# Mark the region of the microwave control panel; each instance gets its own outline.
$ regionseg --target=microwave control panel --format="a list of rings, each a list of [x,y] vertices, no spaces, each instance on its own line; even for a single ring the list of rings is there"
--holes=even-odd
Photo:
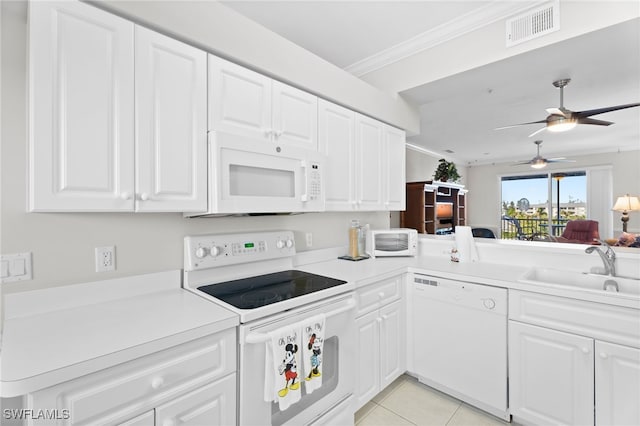
[[[321,178],[320,165],[314,162],[311,166],[310,177],[309,194],[310,200],[315,200],[321,197],[322,192],[321,185]]]

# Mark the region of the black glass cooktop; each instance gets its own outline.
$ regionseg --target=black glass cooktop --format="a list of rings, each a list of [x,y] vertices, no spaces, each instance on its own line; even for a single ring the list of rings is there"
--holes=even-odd
[[[197,287],[199,290],[241,309],[252,309],[326,289],[347,283],[344,281],[296,270],[285,271]]]

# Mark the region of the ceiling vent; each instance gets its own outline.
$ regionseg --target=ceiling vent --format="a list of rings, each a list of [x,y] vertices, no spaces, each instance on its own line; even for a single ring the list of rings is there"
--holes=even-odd
[[[559,0],[555,0],[544,4],[525,13],[511,18],[506,21],[506,46],[510,47],[526,41],[531,40],[555,31],[559,30]]]

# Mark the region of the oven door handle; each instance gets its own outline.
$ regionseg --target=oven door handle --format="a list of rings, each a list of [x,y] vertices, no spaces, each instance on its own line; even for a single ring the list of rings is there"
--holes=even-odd
[[[265,333],[251,333],[245,337],[245,344],[251,344],[262,343],[266,342],[270,340],[269,334]],[[343,307],[329,312],[325,314],[327,318],[346,312],[355,308],[356,304],[354,299],[350,299],[347,305]]]

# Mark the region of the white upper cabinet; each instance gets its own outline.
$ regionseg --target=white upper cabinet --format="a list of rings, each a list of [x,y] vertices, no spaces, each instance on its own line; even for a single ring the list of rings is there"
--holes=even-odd
[[[325,202],[326,210],[341,211],[351,210],[355,208],[355,157],[356,153],[355,134],[355,113],[348,109],[320,99],[319,104],[318,134],[320,151],[327,156],[325,169],[329,171],[325,176]]]
[[[320,99],[318,105],[318,128],[319,148],[327,157],[326,169],[330,171],[325,178],[325,190],[326,210],[341,211],[364,210],[403,210],[405,205],[405,136],[404,132],[373,119],[369,118],[327,101]]]
[[[406,207],[406,169],[405,132],[390,126],[385,126],[384,153],[383,193],[384,209],[392,211],[403,211]]]
[[[137,165],[136,172],[137,192],[137,211],[205,211],[207,207],[207,191],[206,64],[206,52],[142,27],[136,27],[135,57],[136,127]]]
[[[134,175],[134,67],[133,24],[87,4],[76,2],[29,2],[30,130],[30,211],[106,211],[133,210]]]
[[[209,54],[209,130],[236,134],[250,138],[276,142],[308,149],[317,150],[318,97],[271,79],[258,73]]]
[[[383,142],[384,124],[368,117],[357,114],[356,121],[356,201],[357,208],[361,210],[384,210],[382,195],[383,172]]]
[[[206,211],[206,53],[141,27],[85,3],[69,2],[30,2],[30,211]]]

